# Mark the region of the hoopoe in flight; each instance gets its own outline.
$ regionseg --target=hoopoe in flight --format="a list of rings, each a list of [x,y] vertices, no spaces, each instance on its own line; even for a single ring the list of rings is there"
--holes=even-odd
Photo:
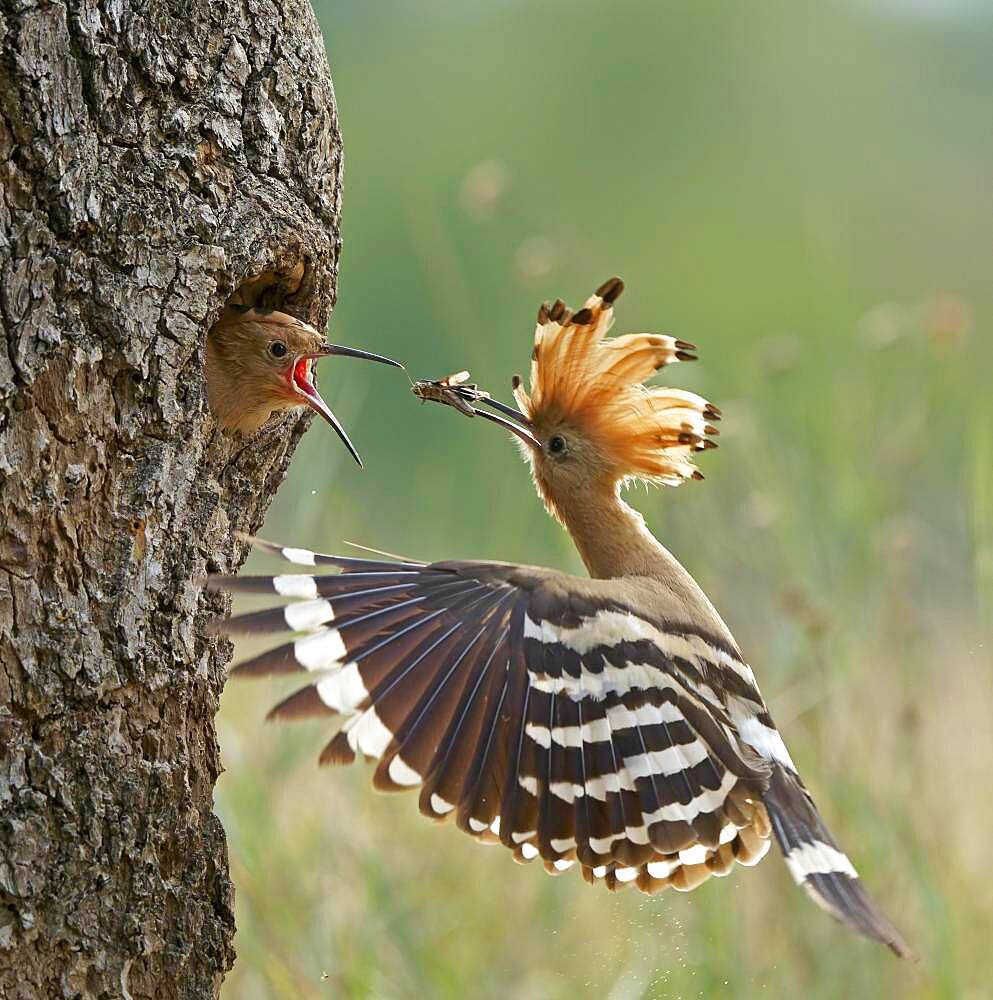
[[[317,359],[329,356],[355,357],[403,368],[398,362],[376,354],[327,343],[323,335],[306,323],[286,313],[229,305],[207,337],[205,365],[209,405],[224,430],[253,434],[277,411],[304,406],[310,407],[331,425],[361,468],[363,462],[341,424],[321,396],[313,382],[313,366]]]
[[[515,376],[516,410],[462,384],[468,373],[414,386],[416,394],[495,421],[516,433],[547,511],[568,529],[591,576],[587,579],[543,568],[494,562],[424,562],[340,557],[255,542],[295,565],[340,569],[331,576],[298,571],[274,577],[215,578],[213,585],[230,592],[273,593],[292,600],[284,607],[236,616],[219,629],[236,635],[296,631],[301,637],[235,666],[238,677],[307,672],[315,679],[271,710],[273,719],[340,718],[344,722],[320,755],[321,764],[349,764],[358,754],[379,760],[372,781],[379,790],[420,789],[419,810],[486,843],[502,843],[521,862],[540,858],[551,874],[577,866],[587,881],[614,889],[632,884],[645,892],[694,889],[707,879],[760,861],[775,838],[792,876],[817,903],[852,929],[908,957],[910,953],[899,933],[871,901],[850,860],[837,845],[805,788],[747,663],[723,620],[690,575],[648,530],[641,516],[620,499],[621,487],[632,478],[673,486],[698,477],[692,456],[711,445],[720,411],[695,393],[643,384],[659,368],[694,357],[692,345],[661,335],[639,334],[606,338],[623,284],[615,277],[572,313],[560,300],[539,310],[528,392]]]

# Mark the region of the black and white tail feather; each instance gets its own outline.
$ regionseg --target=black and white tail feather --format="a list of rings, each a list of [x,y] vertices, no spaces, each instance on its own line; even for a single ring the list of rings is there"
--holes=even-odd
[[[818,904],[855,931],[885,944],[899,956],[911,955],[898,932],[872,903],[847,856],[838,848],[799,778],[747,666],[728,639],[680,618],[678,607],[663,619],[646,612],[659,598],[636,581],[586,579],[539,568],[492,562],[425,563],[339,557],[253,540],[254,544],[298,566],[338,568],[338,574],[212,578],[215,590],[275,594],[292,600],[283,607],[236,616],[216,629],[231,634],[294,632],[300,636],[232,668],[238,677],[308,672],[317,678],[273,708],[270,718],[341,717],[344,721],[321,755],[322,764],[350,763],[358,754],[378,760],[373,785],[384,790],[420,789],[420,812],[440,822],[449,819],[482,843],[503,843],[521,863],[540,858],[553,875],[578,865],[585,879],[615,889],[631,883],[647,893],[670,887],[683,892],[763,858],[774,834],[793,877]]]

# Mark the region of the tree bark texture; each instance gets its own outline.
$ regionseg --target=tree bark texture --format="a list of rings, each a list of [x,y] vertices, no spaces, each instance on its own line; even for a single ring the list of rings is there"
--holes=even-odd
[[[231,570],[244,555],[232,532],[257,529],[308,419],[289,413],[246,442],[219,432],[208,412],[203,374],[204,337],[227,299],[278,306],[322,327],[333,304],[338,264],[341,148],[329,70],[319,30],[307,0],[1,0],[0,5],[0,520],[0,998],[214,998],[233,959],[232,895],[223,831],[211,808],[219,762],[214,723],[227,649],[203,638],[203,623],[219,610],[202,592],[203,573]]]

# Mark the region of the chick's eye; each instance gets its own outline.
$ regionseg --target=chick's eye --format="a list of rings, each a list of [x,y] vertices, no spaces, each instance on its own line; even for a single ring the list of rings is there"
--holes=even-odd
[[[287,346],[283,343],[279,341],[274,341],[269,346],[269,354],[275,358],[282,358],[286,356],[287,352]]]
[[[554,454],[560,454],[564,452],[566,447],[566,443],[563,437],[559,435],[553,435],[549,440],[548,445],[549,451]]]

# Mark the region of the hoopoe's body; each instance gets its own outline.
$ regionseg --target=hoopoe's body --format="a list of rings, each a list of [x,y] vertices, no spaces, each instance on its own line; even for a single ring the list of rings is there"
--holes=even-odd
[[[303,321],[282,312],[258,310],[240,306],[228,306],[208,335],[205,354],[205,371],[211,410],[225,430],[249,434],[257,432],[276,411],[308,406],[328,421],[361,467],[361,460],[343,428],[313,384],[313,366],[320,357],[347,356],[377,361],[402,368],[397,362],[379,355],[327,343],[323,335]]]
[[[519,412],[471,391],[460,398],[496,406],[514,422],[468,407],[516,432],[545,505],[572,535],[591,576],[583,578],[541,568],[490,562],[418,563],[336,557],[259,543],[294,563],[340,568],[335,576],[294,575],[219,580],[225,589],[273,593],[298,599],[284,607],[232,618],[226,630],[241,634],[293,629],[303,636],[234,668],[241,676],[311,671],[317,678],[273,709],[275,719],[343,716],[343,725],[321,754],[322,764],[350,763],[358,753],[378,760],[373,781],[380,790],[420,789],[420,810],[435,820],[450,820],[478,840],[503,843],[520,862],[540,858],[550,873],[578,866],[586,880],[613,889],[630,883],[649,893],[668,887],[683,891],[761,859],[775,836],[793,877],[819,903],[854,930],[908,955],[899,933],[871,903],[851,863],[832,839],[796,771],[749,668],[727,627],[696,583],[619,495],[624,481],[637,477],[672,485],[697,477],[692,454],[709,446],[720,411],[693,393],[643,385],[659,367],[691,357],[691,345],[653,334],[605,339],[622,283],[613,278],[573,314],[560,302],[539,311],[529,393],[514,379]],[[442,379],[424,397],[444,401],[450,384]]]

